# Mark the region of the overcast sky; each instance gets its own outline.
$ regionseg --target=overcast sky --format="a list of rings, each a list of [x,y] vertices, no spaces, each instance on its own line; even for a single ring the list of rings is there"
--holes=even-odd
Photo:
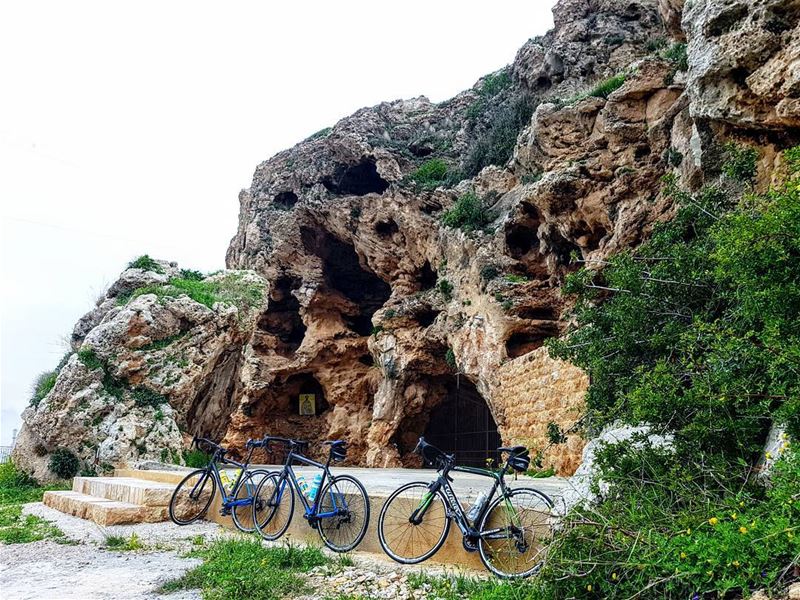
[[[510,62],[524,41],[551,28],[553,0],[482,2],[411,0],[403,2],[350,1],[232,2],[165,1],[101,2],[18,0],[0,5],[0,178],[2,291],[0,295],[0,444],[9,444],[37,373],[53,368],[65,352],[72,326],[132,258],[145,253],[205,271],[223,268],[226,247],[236,228],[239,190],[248,187],[256,164],[364,106],[387,100],[425,95],[439,102],[472,85],[477,78]]]

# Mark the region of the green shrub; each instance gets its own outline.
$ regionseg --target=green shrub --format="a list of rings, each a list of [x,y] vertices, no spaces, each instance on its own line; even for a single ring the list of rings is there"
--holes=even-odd
[[[219,278],[198,280],[193,278],[171,278],[166,285],[150,285],[136,289],[125,301],[147,294],[153,294],[160,298],[187,296],[193,300],[210,308],[217,302],[233,305],[245,312],[260,304],[263,298],[263,286],[245,279],[242,275],[235,273],[229,273]]]
[[[668,42],[665,38],[661,37],[657,37],[649,39],[645,46],[646,50],[651,53],[656,52],[666,47]]]
[[[448,301],[452,300],[454,287],[451,282],[446,279],[440,279],[437,284],[437,288],[445,300]]]
[[[475,176],[485,167],[491,165],[504,166],[511,158],[520,131],[529,124],[535,107],[532,99],[528,96],[519,96],[506,103],[493,113],[485,131],[480,134],[473,143],[464,162],[463,169],[463,175],[467,178]]]
[[[76,475],[80,468],[80,462],[77,456],[70,450],[66,448],[58,448],[51,454],[48,466],[51,472],[61,479],[70,479]]]
[[[144,387],[136,387],[131,390],[131,395],[133,398],[136,406],[143,407],[150,407],[157,408],[163,404],[168,403],[167,397],[154,391]]]
[[[161,274],[165,273],[163,267],[155,260],[145,254],[128,263],[128,268],[135,268],[157,273]]]
[[[142,549],[144,546],[136,533],[134,532],[128,537],[116,535],[110,535],[105,538],[105,547],[110,550],[119,551],[134,551]]]
[[[619,74],[597,84],[592,90],[588,92],[588,96],[592,97],[607,98],[624,84],[626,80],[626,74]]]
[[[482,202],[475,193],[469,192],[460,196],[452,208],[445,212],[441,217],[441,223],[447,227],[457,228],[467,232],[484,229],[495,218],[490,212],[486,210]]]
[[[661,57],[674,64],[678,71],[688,71],[688,55],[686,43],[681,42],[677,42],[662,52]]]
[[[758,152],[754,149],[746,146],[737,144],[733,142],[729,142],[724,146],[725,158],[722,168],[723,173],[730,179],[743,183],[750,182],[755,178],[757,169]]]
[[[0,505],[5,505],[41,501],[44,491],[52,489],[64,489],[63,485],[56,485],[45,487],[39,486],[37,482],[28,474],[18,469],[12,461],[8,461],[4,463],[0,463]]]
[[[37,378],[33,386],[32,395],[29,402],[30,405],[35,407],[46,397],[55,385],[58,373],[57,371],[47,371],[40,374]]]
[[[183,458],[185,466],[193,468],[203,468],[208,464],[212,456],[198,449],[192,449],[183,451]]]
[[[456,358],[454,352],[452,348],[448,348],[445,357],[445,361],[449,367],[453,370],[457,370],[457,363]]]
[[[426,189],[432,189],[442,184],[447,180],[448,172],[448,166],[446,162],[441,159],[435,158],[427,161],[420,166],[410,177],[415,183]]]
[[[7,544],[28,543],[48,539],[53,539],[57,542],[67,542],[64,533],[59,529],[47,521],[35,515],[22,515],[21,505],[13,505],[0,508],[0,543]]]
[[[89,347],[83,347],[78,352],[78,359],[90,370],[94,370],[102,368],[105,368],[105,364],[96,354],[93,348]]]
[[[507,274],[503,276],[507,282],[515,284],[527,283],[530,280],[525,276],[514,274]]]
[[[179,579],[164,585],[160,591],[168,593],[183,589],[199,588],[203,590],[203,596],[217,600],[239,600],[244,597],[253,600],[273,600],[300,596],[309,589],[298,573],[304,573],[317,566],[328,564],[330,560],[318,548],[289,546],[265,548],[258,539],[231,539],[214,541],[207,547],[196,550],[193,554],[203,559],[203,564],[192,569]]]
[[[495,265],[485,265],[480,272],[481,279],[486,282],[490,281],[496,278],[500,275],[500,269]]]
[[[495,96],[504,90],[511,86],[512,82],[509,70],[504,68],[501,72],[486,75],[483,79],[482,85],[479,92],[483,97],[490,98]]]
[[[205,277],[202,272],[196,270],[188,269],[181,269],[180,274],[182,279],[194,281],[202,281]]]

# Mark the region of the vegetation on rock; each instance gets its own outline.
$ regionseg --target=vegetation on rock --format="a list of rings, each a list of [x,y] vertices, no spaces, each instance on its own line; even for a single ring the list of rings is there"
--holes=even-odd
[[[76,475],[80,469],[80,462],[77,456],[70,450],[66,448],[58,448],[50,455],[49,464],[50,470],[61,479],[70,479]]]
[[[444,213],[441,217],[442,224],[448,227],[455,228],[468,232],[480,230],[487,226],[493,219],[493,215],[485,208],[484,204],[478,196],[473,192],[468,192],[459,197],[453,207]]]
[[[145,254],[135,259],[129,263],[128,268],[134,268],[141,269],[145,271],[149,271],[161,274],[164,273],[163,267],[155,260]]]

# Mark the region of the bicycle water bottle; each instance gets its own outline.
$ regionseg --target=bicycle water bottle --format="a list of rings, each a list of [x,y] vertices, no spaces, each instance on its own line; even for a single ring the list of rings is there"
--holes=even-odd
[[[308,496],[309,486],[304,476],[300,475],[297,479],[297,483],[299,488],[301,492],[304,496]]]
[[[317,496],[322,480],[321,474],[316,474],[312,482],[308,497],[311,502],[313,502]]]
[[[468,519],[473,522],[477,519],[484,507],[489,497],[489,491],[483,491],[479,496],[474,503],[467,514]]]

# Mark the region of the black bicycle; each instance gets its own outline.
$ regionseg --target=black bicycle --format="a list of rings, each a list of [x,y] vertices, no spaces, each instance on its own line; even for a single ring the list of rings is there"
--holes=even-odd
[[[448,455],[420,438],[415,450],[428,463],[436,467],[439,474],[434,482],[415,482],[404,485],[391,494],[382,507],[378,525],[379,540],[386,554],[396,561],[405,564],[417,564],[433,556],[446,541],[452,520],[460,528],[465,550],[479,552],[481,560],[488,570],[501,578],[526,577],[536,572],[542,564],[543,540],[548,534],[553,503],[546,495],[535,489],[522,487],[512,488],[505,481],[506,473],[527,471],[530,461],[528,450],[522,446],[498,449],[498,453],[507,453],[506,462],[496,471],[455,465],[454,455]],[[493,484],[490,490],[481,495],[470,511],[470,519],[458,499],[451,485],[450,472],[470,473],[492,478]]]
[[[250,450],[245,461],[241,463],[225,458],[228,450],[210,440],[194,436],[191,447],[210,450],[211,456],[207,466],[189,473],[177,486],[172,496],[169,507],[169,515],[172,521],[179,525],[187,525],[196,521],[205,515],[213,499],[218,486],[222,495],[221,515],[232,515],[233,522],[239,530],[249,533],[254,532],[256,528],[253,518],[253,506],[258,477],[268,475],[268,470],[248,471],[248,466],[257,443],[250,439],[245,446]],[[218,464],[234,466],[237,470],[234,480],[229,477],[226,470],[220,471]]]
[[[266,475],[257,486],[253,508],[253,520],[263,539],[275,540],[281,537],[289,527],[295,509],[295,495],[299,497],[304,509],[303,516],[312,528],[316,529],[326,546],[336,552],[348,552],[360,543],[366,532],[370,515],[370,502],[364,486],[355,478],[349,475],[333,476],[329,469],[331,462],[343,460],[346,455],[346,446],[344,441],[329,441],[322,444],[331,446],[326,464],[314,461],[302,455],[310,444],[304,441],[268,436],[256,443],[271,453],[271,445],[278,442],[288,449],[283,469]],[[307,498],[299,484],[291,464],[295,461],[322,469],[321,480],[316,490],[311,490],[312,498]]]

